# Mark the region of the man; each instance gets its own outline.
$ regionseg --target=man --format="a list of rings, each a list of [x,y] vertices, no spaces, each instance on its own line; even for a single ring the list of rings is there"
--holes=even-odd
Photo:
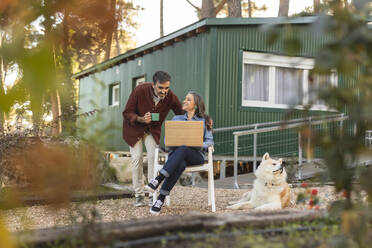
[[[171,108],[175,114],[178,115],[183,113],[182,106],[178,98],[170,89],[171,77],[167,72],[159,71],[154,74],[152,83],[142,83],[135,88],[130,95],[123,114],[123,138],[130,147],[132,172],[132,180],[135,193],[135,206],[145,206],[144,199],[144,190],[143,167],[142,163],[143,159],[143,145],[144,143],[147,151],[148,167],[148,181],[153,180],[153,176],[154,155],[156,144],[159,144],[162,124]],[[149,204],[153,204],[151,198]]]

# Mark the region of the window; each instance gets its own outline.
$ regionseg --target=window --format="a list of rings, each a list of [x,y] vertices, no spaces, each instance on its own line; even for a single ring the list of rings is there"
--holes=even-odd
[[[139,77],[133,78],[132,88],[134,89],[135,87],[144,82],[145,82],[145,76],[141,76]]]
[[[278,55],[249,52],[243,52],[243,59],[242,86],[242,106],[253,107],[284,108],[288,108],[292,107],[299,108],[303,108],[303,105],[312,104],[312,110],[328,110],[327,106],[318,99],[318,92],[325,87],[332,85],[336,86],[337,78],[334,72],[329,75],[314,75],[310,83],[308,78],[309,72],[314,67],[314,60],[309,58],[280,56]]]
[[[109,87],[109,105],[112,106],[118,106],[120,102],[120,88],[119,83],[114,83],[116,84],[111,84]]]

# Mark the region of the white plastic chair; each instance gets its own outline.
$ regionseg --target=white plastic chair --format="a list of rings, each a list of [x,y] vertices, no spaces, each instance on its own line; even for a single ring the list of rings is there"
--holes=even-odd
[[[213,160],[212,156],[213,150],[214,152],[213,146],[209,146],[208,149],[208,161],[205,163],[201,165],[197,165],[187,166],[184,172],[199,172],[204,171],[208,172],[208,205],[212,207],[212,212],[216,212],[215,199],[214,174],[213,171]],[[158,146],[157,146],[155,150],[154,165],[154,177],[156,176],[162,167],[162,166],[159,162],[159,154],[161,151],[165,153],[165,162],[167,161],[168,155],[163,149]],[[158,190],[153,193],[153,201],[155,204],[155,202],[157,198]],[[170,204],[170,198],[171,197],[167,196],[165,202],[165,204],[169,206]]]

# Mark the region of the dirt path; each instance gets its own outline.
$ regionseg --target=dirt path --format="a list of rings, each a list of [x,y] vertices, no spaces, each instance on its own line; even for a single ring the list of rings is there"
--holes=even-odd
[[[95,216],[96,220],[105,222],[118,221],[133,219],[146,218],[150,216],[149,207],[143,207],[137,208],[133,206],[134,198],[125,198],[114,200],[105,200],[94,202],[76,203],[72,203],[65,207],[60,209],[53,209],[47,206],[36,206],[13,209],[12,210],[0,211],[1,216],[8,227],[10,231],[15,231],[29,229],[48,228],[56,226],[63,226],[83,221],[85,216],[85,220],[93,220],[91,212]],[[211,209],[207,204],[207,189],[177,186],[172,190],[171,201],[171,206],[164,206],[160,215],[184,215],[196,213],[211,214]],[[216,189],[216,203],[217,213],[243,212],[243,210],[231,210],[225,209],[229,201],[237,200],[248,190],[244,189]],[[335,194],[332,186],[325,186],[321,187],[314,187],[310,189],[317,189],[320,200],[319,209],[324,209],[328,206],[330,202],[342,196]],[[300,209],[309,209],[308,205],[295,205],[297,193],[305,189],[299,188],[292,188],[291,201],[291,208]]]

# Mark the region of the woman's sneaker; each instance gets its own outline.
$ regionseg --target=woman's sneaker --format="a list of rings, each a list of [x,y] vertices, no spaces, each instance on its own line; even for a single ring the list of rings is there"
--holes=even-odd
[[[161,208],[164,203],[163,201],[159,200],[158,199],[152,207],[151,206],[150,213],[155,215],[159,215]]]
[[[158,187],[159,185],[159,181],[157,179],[153,179],[150,183],[145,186],[145,189],[148,190],[148,191],[153,193]]]

